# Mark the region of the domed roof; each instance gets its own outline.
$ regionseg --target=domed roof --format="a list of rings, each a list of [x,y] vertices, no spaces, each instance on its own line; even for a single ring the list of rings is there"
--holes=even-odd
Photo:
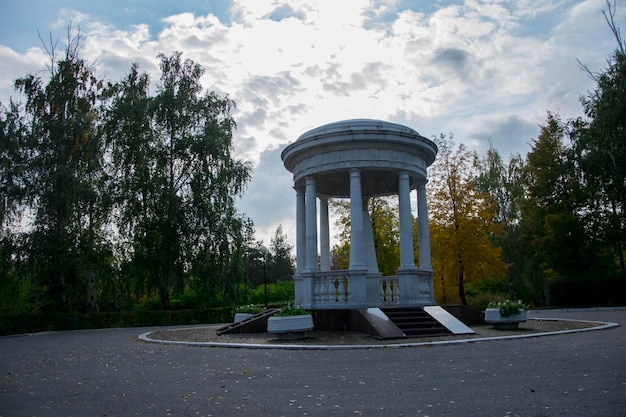
[[[404,171],[410,175],[411,187],[415,187],[418,181],[425,180],[427,174],[426,170],[433,162],[437,153],[437,148],[434,142],[421,136],[417,131],[402,125],[381,120],[363,119],[353,119],[326,124],[308,131],[284,149],[281,155],[285,168],[294,174],[294,183],[297,188],[303,187],[307,176],[315,175],[318,193],[331,196],[342,197],[349,195],[349,171],[356,168],[361,171],[363,195],[369,196],[393,194],[397,193],[398,181],[398,173]]]
[[[300,136],[296,141],[304,141],[311,138],[319,138],[327,136],[339,136],[349,134],[356,136],[365,132],[369,134],[374,134],[380,138],[389,135],[415,137],[415,136],[422,137],[417,131],[406,126],[381,120],[371,119],[350,119],[326,124],[310,130]]]

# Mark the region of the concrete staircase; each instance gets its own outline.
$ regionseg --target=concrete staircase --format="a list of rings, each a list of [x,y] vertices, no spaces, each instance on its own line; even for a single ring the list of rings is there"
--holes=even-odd
[[[217,335],[237,333],[263,333],[267,331],[267,322],[270,317],[281,310],[277,308],[272,308],[260,313],[240,322],[232,323],[218,329],[217,331]]]
[[[449,330],[429,314],[425,312],[423,308],[413,307],[407,308],[382,308],[381,311],[404,333],[406,337],[419,336],[437,336],[451,334]]]

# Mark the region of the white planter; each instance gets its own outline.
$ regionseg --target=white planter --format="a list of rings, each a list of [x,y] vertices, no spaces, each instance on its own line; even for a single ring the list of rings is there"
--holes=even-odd
[[[520,313],[518,314],[507,316],[505,317],[501,315],[499,309],[494,308],[490,309],[485,309],[485,323],[493,324],[495,329],[502,329],[504,330],[517,329],[520,322],[527,322],[527,313],[525,309],[520,309]]]
[[[254,316],[254,314],[250,313],[235,313],[234,318],[234,322],[237,323],[245,320],[250,318]]]
[[[267,326],[268,332],[277,334],[281,340],[287,340],[300,338],[304,337],[305,331],[313,330],[314,327],[312,315],[285,316],[274,316],[269,318]]]

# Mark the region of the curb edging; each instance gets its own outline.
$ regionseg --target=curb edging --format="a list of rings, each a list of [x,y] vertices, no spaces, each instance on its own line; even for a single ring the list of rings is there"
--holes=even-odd
[[[542,332],[518,335],[496,336],[478,338],[437,341],[381,344],[373,345],[311,345],[277,344],[241,343],[219,342],[168,341],[168,340],[153,339],[148,336],[155,331],[146,332],[138,336],[138,339],[144,342],[171,345],[202,347],[258,349],[308,350],[343,350],[366,349],[392,349],[416,347],[424,347],[471,343],[490,341],[508,340],[550,336],[592,331],[604,330],[612,328],[619,327],[619,323],[572,319],[550,318],[541,318],[537,317],[530,320],[557,321],[587,323],[597,324],[597,326],[577,329],[564,330],[549,332]]]

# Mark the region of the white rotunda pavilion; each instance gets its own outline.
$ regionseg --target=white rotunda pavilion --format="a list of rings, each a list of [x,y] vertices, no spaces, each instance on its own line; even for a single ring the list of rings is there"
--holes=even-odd
[[[433,290],[426,191],[427,169],[434,161],[437,151],[436,144],[406,126],[379,120],[357,119],[331,123],[306,132],[284,150],[281,155],[285,168],[292,172],[297,198],[296,214],[297,226],[295,289],[295,303],[308,310],[360,309],[390,307],[419,307],[435,305]],[[400,265],[395,276],[383,276],[379,272],[367,203],[369,197],[399,195]],[[328,198],[349,198],[351,222],[349,269],[331,271]],[[411,192],[417,189],[417,202],[419,265],[415,264],[412,229]]]

